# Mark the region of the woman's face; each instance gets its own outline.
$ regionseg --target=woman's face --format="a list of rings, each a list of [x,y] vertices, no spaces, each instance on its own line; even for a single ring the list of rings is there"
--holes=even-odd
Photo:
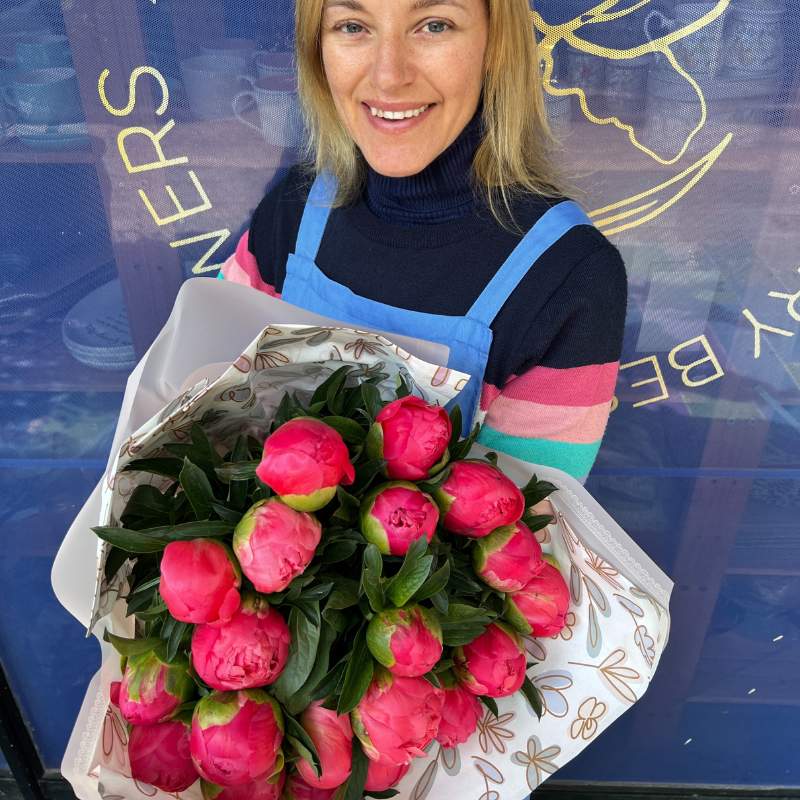
[[[339,116],[371,167],[383,176],[398,177],[413,175],[424,169],[453,142],[476,111],[483,81],[483,62],[488,34],[487,0],[325,0],[321,38],[323,62],[329,85]],[[375,115],[374,109],[393,112],[423,109],[418,116],[396,121]]]

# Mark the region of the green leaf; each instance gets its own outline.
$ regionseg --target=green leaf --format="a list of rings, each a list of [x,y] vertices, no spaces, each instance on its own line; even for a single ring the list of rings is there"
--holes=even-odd
[[[543,707],[541,694],[527,676],[526,676],[521,687],[521,691],[528,701],[538,719],[541,719],[543,712]]]
[[[559,488],[551,483],[543,480],[539,480],[535,474],[521,490],[525,499],[525,505],[526,509],[536,504],[547,497]]]
[[[337,519],[341,519],[348,523],[354,523],[358,520],[360,505],[360,501],[354,496],[340,486],[337,486],[336,495],[340,507],[334,512],[333,517]]]
[[[317,623],[314,624],[304,616],[300,610],[292,608],[289,615],[289,625],[291,637],[288,660],[285,667],[277,681],[273,685],[273,693],[282,704],[288,705],[291,698],[303,685],[308,678],[314,666],[321,633],[321,623],[317,604]]]
[[[348,713],[357,706],[367,689],[373,677],[374,665],[373,660],[366,643],[366,624],[362,624],[356,636],[351,654],[344,677],[344,681],[337,708],[337,713],[341,715]]]
[[[106,581],[110,581],[117,573],[129,558],[129,553],[116,547],[112,547],[107,554],[106,561],[104,567],[104,573]]]
[[[532,514],[526,511],[521,519],[522,522],[532,531],[539,530],[554,522],[555,518],[550,514],[536,515]]]
[[[103,634],[103,640],[109,643],[123,656],[131,656],[151,651],[161,644],[161,639],[156,637],[143,639],[130,639],[112,634],[106,629]]]
[[[318,403],[327,400],[331,389],[338,391],[344,384],[349,373],[354,368],[350,365],[344,365],[333,372],[327,379],[317,386],[311,398],[309,405],[313,406]]]
[[[399,791],[395,789],[389,789],[382,791],[365,791],[364,797],[376,798],[378,800],[389,800],[399,794]]]
[[[205,520],[210,517],[214,500],[213,490],[206,474],[202,469],[191,462],[188,458],[184,458],[184,464],[179,477],[179,481],[184,492],[189,501],[198,520]]]
[[[247,480],[231,480],[229,484],[227,502],[231,508],[244,511],[248,488],[249,479]],[[249,453],[247,439],[246,435],[241,434],[237,439],[234,448],[230,455],[230,462],[233,463],[247,461]]]
[[[373,385],[368,383],[361,383],[361,391],[363,406],[370,418],[370,422],[373,422],[375,418],[382,408],[384,404],[381,398],[379,390]]]
[[[286,706],[290,714],[299,714],[314,700],[312,696],[318,685],[327,675],[330,661],[330,651],[337,634],[333,627],[323,622],[321,630],[320,639],[313,669],[303,686],[292,696]]]
[[[479,699],[488,710],[497,718],[499,717],[499,710],[495,699],[488,696],[479,696]]]
[[[368,544],[364,551],[362,565],[360,589],[366,596],[373,611],[378,612],[384,610],[385,600],[382,577],[383,562],[379,549],[373,544]]]
[[[344,790],[341,800],[362,800],[369,763],[369,761],[362,748],[360,742],[357,737],[353,737],[351,764],[351,773]]]
[[[356,467],[356,477],[351,489],[352,494],[357,495],[363,494],[372,482],[376,476],[380,475],[386,463],[385,459],[371,459],[362,463]]]
[[[325,610],[337,610],[350,608],[358,603],[358,583],[354,580],[343,578],[339,578],[336,583],[334,590],[330,595],[326,604]]]
[[[141,484],[134,489],[126,504],[120,519],[123,525],[135,529],[144,528],[168,518],[173,508],[174,501],[172,497],[161,493],[156,487],[145,484]]]
[[[434,572],[422,585],[417,591],[411,599],[415,602],[419,602],[430,598],[444,589],[449,581],[450,573],[450,563],[448,559],[442,567]]]
[[[443,644],[450,646],[458,646],[468,644],[484,632],[486,628],[496,617],[496,613],[459,603],[450,603],[447,616],[440,620],[443,636]]]
[[[178,654],[180,647],[185,635],[190,631],[193,626],[188,623],[177,621],[172,628],[170,635],[167,641],[167,661],[172,662]]]
[[[227,463],[220,466],[216,467],[214,471],[218,478],[224,482],[253,480],[256,476],[256,469],[261,461],[251,460],[249,461],[240,461]]]
[[[440,591],[432,596],[430,599],[435,609],[441,614],[445,616],[447,615],[449,607],[449,599],[445,591]]]
[[[435,672],[431,671],[422,676],[423,678],[437,688],[441,688],[441,683]]]
[[[401,373],[397,373],[396,378],[397,387],[395,391],[397,398],[400,398],[408,396],[411,394],[411,389],[406,381],[404,377]]]
[[[453,407],[450,413],[450,417],[452,430],[449,446],[449,450],[453,451],[458,443],[461,436],[463,422],[463,418],[460,406],[456,403]]]
[[[286,737],[301,757],[310,763],[317,777],[321,776],[321,764],[318,752],[311,738],[302,726],[289,714],[284,714],[285,730]]]
[[[351,540],[344,540],[342,541],[334,541],[327,545],[322,552],[321,559],[325,564],[330,564],[339,563],[348,559],[355,553],[358,548],[358,543]]]
[[[135,613],[136,618],[143,621],[154,620],[167,613],[167,605],[160,599],[154,604],[143,607],[138,603],[128,602],[128,613]]]
[[[493,465],[497,465],[498,458],[498,454],[493,451],[488,451],[484,456],[485,460],[489,461]]]
[[[217,502],[212,502],[211,505],[212,510],[224,521],[232,523],[235,527],[241,519],[243,515],[242,511],[233,510],[222,504]]]
[[[137,459],[130,462],[122,468],[122,472],[136,471],[140,471],[171,478],[177,480],[183,465],[182,460],[178,458],[162,457],[157,458]]]
[[[389,582],[386,589],[386,594],[397,608],[404,606],[413,595],[424,583],[428,577],[433,560],[433,555],[426,555],[428,543],[424,536],[419,536],[409,547],[399,571]]]
[[[473,428],[468,437],[458,442],[455,446],[451,448],[451,461],[461,460],[466,457],[474,444],[480,431],[480,424],[476,423]]]
[[[311,700],[314,701],[329,697],[334,693],[341,679],[343,680],[348,661],[347,657],[342,659],[333,667],[329,670],[314,688],[311,694]]]
[[[160,552],[170,541],[186,541],[198,538],[215,537],[223,537],[232,533],[234,526],[230,521],[206,521],[190,522],[172,526],[162,526],[136,531],[123,528],[100,526],[91,528],[93,532],[100,538],[130,553],[149,553]]]

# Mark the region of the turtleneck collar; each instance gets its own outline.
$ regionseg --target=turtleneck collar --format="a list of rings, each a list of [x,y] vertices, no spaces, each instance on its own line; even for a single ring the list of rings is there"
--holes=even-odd
[[[476,200],[470,181],[470,172],[475,153],[482,137],[482,96],[474,115],[457,137],[439,156],[420,172],[411,176],[398,178],[381,175],[366,164],[367,174],[366,186],[363,197],[365,203],[371,212],[385,222],[404,224],[430,224],[449,221],[462,217],[475,208]]]

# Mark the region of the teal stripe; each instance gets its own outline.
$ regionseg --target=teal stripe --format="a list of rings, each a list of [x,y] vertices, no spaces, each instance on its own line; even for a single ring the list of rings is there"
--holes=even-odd
[[[538,438],[527,438],[517,437],[500,432],[484,423],[476,440],[483,446],[503,452],[519,459],[560,469],[574,477],[580,479],[589,474],[593,465],[603,439],[589,444],[569,443]]]
[[[222,271],[221,269],[217,276],[217,279],[222,280],[224,280],[225,279]]]

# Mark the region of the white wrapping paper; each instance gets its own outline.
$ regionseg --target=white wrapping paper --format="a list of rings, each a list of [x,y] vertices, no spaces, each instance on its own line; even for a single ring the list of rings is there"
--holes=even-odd
[[[152,476],[119,470],[132,459],[155,455],[165,443],[183,440],[192,422],[203,417],[212,439],[230,442],[244,419],[254,420],[253,435],[264,434],[276,405],[287,388],[304,400],[324,378],[345,362],[357,365],[365,377],[379,371],[391,376],[379,388],[388,399],[401,372],[415,394],[442,405],[457,394],[469,376],[436,365],[447,363],[447,348],[434,343],[349,328],[236,284],[197,278],[184,283],[167,324],[129,378],[106,473],[70,527],[53,565],[52,582],[60,602],[88,628],[132,635],[132,624],[118,595],[124,586],[124,573],[107,583],[102,577],[106,549],[89,528],[115,523],[134,485]],[[567,627],[555,638],[525,640],[531,662],[530,677],[542,692],[546,709],[538,721],[521,695],[499,700],[499,719],[486,712],[470,742],[449,751],[434,743],[426,758],[417,759],[399,786],[398,800],[455,797],[470,800],[520,800],[584,748],[645,692],[666,644],[669,626],[668,603],[672,584],[575,479],[560,470],[530,464],[499,453],[498,465],[520,486],[534,474],[560,487],[549,499],[556,522],[537,534],[545,552],[553,553],[571,587],[572,601]],[[90,683],[61,767],[79,798],[176,797],[132,781],[127,757],[125,723],[108,700],[111,681],[119,678],[118,658],[102,641],[103,665]],[[200,800],[199,782],[179,797]],[[487,452],[477,444],[474,453]]]

